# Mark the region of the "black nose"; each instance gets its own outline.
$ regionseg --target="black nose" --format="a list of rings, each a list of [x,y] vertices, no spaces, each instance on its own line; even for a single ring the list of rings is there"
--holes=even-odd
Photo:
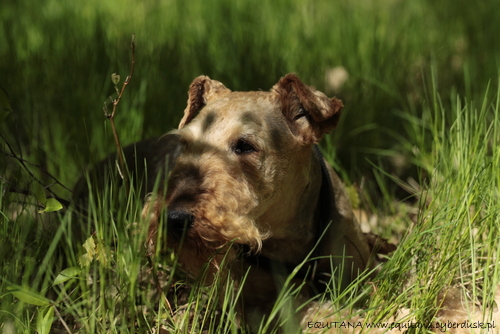
[[[194,218],[191,214],[183,211],[169,211],[167,214],[167,229],[168,229],[167,233],[173,234],[176,238],[180,238],[192,227]]]

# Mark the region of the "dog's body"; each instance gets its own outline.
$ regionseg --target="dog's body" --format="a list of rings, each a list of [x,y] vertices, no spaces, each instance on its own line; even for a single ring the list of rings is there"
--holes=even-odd
[[[302,265],[295,275],[295,282],[309,281],[301,290],[301,297],[308,298],[325,288],[324,282],[345,286],[366,269],[373,268],[370,251],[353,215],[350,203],[339,178],[322,157],[316,145],[325,134],[337,125],[343,103],[303,84],[295,75],[286,75],[268,92],[232,92],[219,82],[203,76],[196,78],[190,86],[188,104],[178,129],[154,141],[143,142],[125,149],[126,155],[135,156],[132,161],[145,160],[147,164],[148,180],[154,180],[164,168],[166,158],[174,165],[167,182],[160,182],[160,188],[145,204],[143,215],[150,224],[150,245],[156,245],[158,241],[175,250],[184,269],[195,276],[209,263],[207,280],[211,282],[216,273],[233,277],[237,283],[248,273],[242,295],[242,306],[247,317],[252,318],[270,310],[283,281],[297,266]],[[336,283],[328,282],[333,272]],[[153,181],[145,187],[152,192]]]

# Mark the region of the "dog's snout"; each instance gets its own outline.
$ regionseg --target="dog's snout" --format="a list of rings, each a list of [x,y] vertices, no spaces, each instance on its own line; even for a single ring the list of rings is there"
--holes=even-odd
[[[176,210],[167,212],[167,229],[177,237],[181,237],[188,229],[192,227],[194,218],[191,214],[183,211],[174,211]]]

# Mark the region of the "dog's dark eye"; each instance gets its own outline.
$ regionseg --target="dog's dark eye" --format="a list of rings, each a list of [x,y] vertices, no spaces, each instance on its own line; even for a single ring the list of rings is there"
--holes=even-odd
[[[182,148],[180,149],[184,149],[186,148],[188,144],[187,140],[183,138],[179,138],[178,142],[180,147]]]
[[[252,145],[245,141],[241,139],[239,139],[233,149],[235,153],[239,155],[243,154],[247,154],[255,152],[256,150]]]
[[[306,117],[307,116],[307,112],[306,111],[302,106],[297,114],[297,115],[294,116],[293,120],[295,121],[303,117]]]

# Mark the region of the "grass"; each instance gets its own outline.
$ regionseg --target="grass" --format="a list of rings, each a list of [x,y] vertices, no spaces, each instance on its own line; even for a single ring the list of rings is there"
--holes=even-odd
[[[420,118],[409,122],[413,127],[416,143],[430,140],[432,144],[428,151],[414,150],[416,161],[420,162],[426,177],[419,182],[424,187],[419,193],[420,211],[417,223],[411,225],[398,250],[386,265],[380,279],[379,294],[381,298],[375,298],[375,304],[385,302],[394,303],[389,309],[409,308],[417,321],[430,321],[435,311],[436,296],[439,292],[452,285],[463,287],[471,301],[483,305],[493,305],[498,283],[498,214],[499,179],[497,171],[498,165],[499,96],[497,92],[493,101],[486,97],[478,103],[464,102],[457,96],[452,97],[452,108],[446,110],[437,95],[424,114],[423,123]],[[402,281],[406,282],[404,292],[392,301],[385,300]],[[485,311],[484,320],[491,319],[491,314]]]
[[[375,212],[381,221],[384,214],[391,225],[403,225],[407,229],[397,250],[371,285],[356,284],[340,295],[332,291],[329,297],[339,310],[336,319],[348,318],[339,307],[362,313],[364,323],[395,320],[422,323],[435,321],[438,293],[452,286],[459,286],[468,300],[484,307],[482,322],[491,321],[491,311],[500,277],[498,259],[500,246],[498,222],[500,178],[498,171],[500,161],[499,130],[499,91],[492,96],[486,91],[483,99],[476,102],[452,96],[448,109],[431,87],[432,98],[422,112],[422,117],[408,114],[403,122],[413,139],[404,144],[408,149],[408,156],[421,169],[420,190],[413,195],[420,214],[414,223],[406,215],[390,215],[390,211]],[[55,322],[52,327],[64,332],[61,319],[70,330],[84,332],[150,332],[160,323],[168,323],[170,330],[180,333],[202,331],[231,333],[236,331],[234,290],[230,285],[210,288],[178,282],[171,288],[164,289],[186,303],[185,311],[172,316],[169,306],[158,295],[151,297],[156,289],[144,254],[145,224],[140,222],[141,200],[133,193],[128,199],[110,186],[98,197],[91,200],[89,214],[96,227],[91,251],[86,250],[91,263],[81,269],[79,257],[84,250],[71,234],[71,225],[90,223],[70,213],[63,215],[36,212],[29,197],[12,195],[2,196],[2,257],[5,261],[2,267],[2,291],[1,316],[6,329],[9,323],[21,332],[42,328],[43,324]],[[172,258],[158,259],[155,265],[162,282],[167,282],[172,274]],[[284,311],[290,318],[290,300],[296,288],[290,286],[277,302],[276,316]],[[54,281],[64,268],[80,268],[62,283],[54,285]],[[227,298],[219,309],[216,297],[220,288],[227,290]],[[54,261],[58,243],[62,243],[64,264]],[[379,182],[401,182],[380,170]],[[386,194],[383,202],[389,207],[395,205],[393,194]],[[287,332],[294,332],[297,322],[283,322]],[[43,224],[58,227],[51,234],[39,227]],[[376,232],[388,236],[382,222]],[[59,224],[44,222],[49,214]],[[37,324],[36,318],[47,314],[49,318]],[[9,292],[18,285],[17,295]],[[397,318],[404,309],[406,318]],[[54,314],[47,312],[52,309],[57,310]],[[41,300],[41,305],[32,305]]]
[[[40,4],[24,1],[4,5],[0,14],[0,82],[9,95],[10,103],[0,96],[0,132],[16,153],[39,166],[22,165],[13,158],[0,153],[0,327],[4,333],[42,332],[51,325],[52,331],[106,333],[153,332],[161,322],[173,332],[236,332],[234,290],[231,285],[211,288],[186,283],[182,273],[174,269],[175,257],[155,257],[152,272],[143,247],[146,231],[140,217],[142,199],[138,192],[125,197],[113,182],[91,201],[88,220],[71,213],[39,213],[41,188],[27,170],[45,185],[55,182],[39,171],[47,170],[65,185],[73,185],[85,167],[113,151],[112,135],[101,112],[103,102],[113,90],[109,77],[114,71],[125,77],[129,67],[128,48],[131,33],[136,33],[136,71],[117,113],[117,126],[124,144],[167,131],[175,126],[184,108],[188,84],[196,75],[207,74],[236,90],[268,89],[284,74],[292,71],[321,90],[331,90],[323,78],[327,69],[340,65],[349,72],[349,80],[336,93],[346,104],[340,127],[322,142],[325,154],[358,193],[360,208],[369,215],[372,231],[400,244],[372,284],[355,283],[342,294],[333,289],[324,296],[330,298],[333,321],[355,319],[347,310],[368,322],[389,323],[393,321],[421,323],[436,321],[440,293],[453,286],[472,304],[481,306],[482,318],[469,307],[469,318],[491,322],[499,280],[500,138],[499,46],[498,35],[490,32],[499,31],[499,5],[494,1],[471,3],[465,1],[415,2],[383,1],[272,1],[256,5],[250,1],[166,1],[133,3],[125,0],[112,3],[107,1],[67,2],[46,1]],[[282,315],[285,332],[297,332],[291,301],[296,287],[289,286],[276,305],[274,316]],[[169,298],[187,306],[173,316],[163,296],[156,294],[155,272]],[[64,199],[71,193],[57,184],[47,187]],[[225,289],[228,298],[221,303],[216,302],[217,289]],[[30,191],[34,196],[12,192],[13,187]],[[273,324],[263,324],[262,332],[273,332]],[[95,223],[95,233],[90,240],[90,223]],[[11,152],[2,139],[2,152]],[[80,266],[85,253],[89,264]],[[422,333],[427,331],[417,327],[410,332]],[[73,232],[84,228],[79,239]]]
[[[432,65],[439,69],[440,93],[445,94],[456,88],[462,96],[480,94],[488,80],[497,77],[498,36],[484,33],[482,29],[499,30],[496,1],[485,1],[473,11],[467,1],[413,2],[382,1],[377,3],[353,1],[275,1],[255,6],[249,1],[193,1],[188,5],[178,1],[134,4],[126,0],[113,3],[93,0],[82,3],[59,2],[52,0],[35,5],[27,1],[19,1],[4,8],[0,17],[4,24],[0,36],[2,85],[9,93],[16,113],[2,129],[6,134],[16,124],[15,132],[32,139],[29,143],[34,152],[46,152],[46,156],[33,154],[36,161],[42,160],[64,183],[71,184],[82,171],[78,167],[89,162],[96,162],[113,149],[109,129],[103,128],[102,104],[113,91],[109,76],[115,72],[125,77],[128,72],[130,35],[136,33],[136,73],[122,107],[125,117],[118,117],[124,143],[128,143],[175,128],[185,104],[187,86],[195,76],[206,74],[237,90],[269,89],[284,73],[295,72],[305,81],[323,91],[329,89],[323,78],[327,69],[342,65],[347,70],[349,79],[340,91],[335,92],[346,104],[340,128],[333,134],[334,146],[351,178],[372,168],[364,158],[376,159],[372,149],[391,146],[395,141],[379,128],[391,127],[399,121],[395,113],[415,104],[419,108],[425,97],[422,87],[422,69],[427,70]],[[56,159],[51,159],[51,152],[59,152],[67,163],[63,171]],[[449,6],[455,9],[455,15],[449,15]],[[463,69],[468,68],[467,85]]]

